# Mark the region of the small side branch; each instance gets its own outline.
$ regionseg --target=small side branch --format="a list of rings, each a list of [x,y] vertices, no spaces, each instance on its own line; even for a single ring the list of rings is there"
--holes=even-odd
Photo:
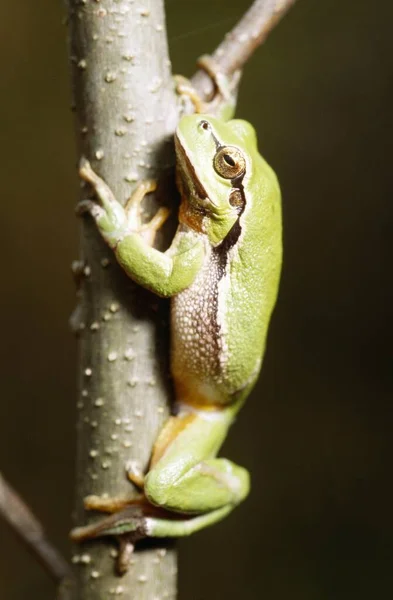
[[[50,542],[45,535],[42,525],[17,493],[5,480],[0,473],[0,514],[22,541],[31,551],[58,585],[62,582],[71,578],[71,571],[68,564]]]
[[[270,31],[274,28],[289,9],[294,4],[295,0],[255,0],[250,8],[236,25],[225,37],[212,54],[212,58],[221,72],[228,76],[232,75],[243,68],[244,64],[248,61],[259,45],[265,41]],[[211,80],[205,72],[199,70],[192,79],[193,86],[202,94],[208,96],[213,92]]]

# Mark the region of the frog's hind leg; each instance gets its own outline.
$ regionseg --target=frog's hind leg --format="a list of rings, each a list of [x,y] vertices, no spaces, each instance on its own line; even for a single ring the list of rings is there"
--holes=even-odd
[[[151,470],[145,476],[144,491],[147,498],[153,505],[171,512],[171,518],[149,517],[146,526],[152,537],[171,536],[175,537],[187,535],[223,518],[246,497],[249,491],[249,474],[245,469],[224,458],[215,457],[225,437],[232,418],[230,411],[224,409],[219,411],[204,411],[192,412],[179,417],[172,417],[158,439],[153,453]],[[180,517],[174,513],[182,513]]]
[[[142,482],[144,487],[144,496],[136,501],[119,501],[115,499],[98,499],[94,497],[87,501],[87,508],[114,512],[110,516],[89,526],[75,529],[71,534],[72,538],[78,541],[101,536],[131,534],[135,540],[141,537],[179,537],[186,536],[224,518],[238,504],[246,497],[249,491],[249,475],[246,470],[224,458],[216,458],[233,418],[234,411],[227,409],[212,411],[192,411],[187,409],[183,413],[169,419],[157,439],[153,452],[150,469]],[[133,479],[132,471],[128,476]]]

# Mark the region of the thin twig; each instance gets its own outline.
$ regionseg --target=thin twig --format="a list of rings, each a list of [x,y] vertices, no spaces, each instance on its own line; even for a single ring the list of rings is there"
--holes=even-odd
[[[258,46],[264,42],[270,32],[294,3],[296,0],[255,0],[250,8],[231,31],[227,33],[224,39],[211,55],[220,71],[229,76],[240,70],[249,59]],[[192,85],[206,98],[213,92],[211,79],[204,71],[200,70],[192,77]]]
[[[0,514],[29,549],[44,567],[50,576],[59,584],[67,578],[71,578],[71,570],[68,564],[49,541],[45,535],[42,525],[17,493],[5,480],[0,473]]]

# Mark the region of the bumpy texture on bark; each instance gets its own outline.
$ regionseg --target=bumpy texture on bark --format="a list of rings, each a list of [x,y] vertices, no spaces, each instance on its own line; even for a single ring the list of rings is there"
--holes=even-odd
[[[81,525],[94,517],[84,512],[82,498],[89,494],[124,495],[133,491],[133,486],[125,478],[125,463],[130,460],[137,461],[142,470],[147,467],[153,442],[168,411],[170,393],[166,360],[168,356],[167,304],[134,285],[118,267],[111,252],[101,240],[92,222],[86,217],[82,224],[81,247],[81,263],[75,267],[79,278],[79,303],[73,318],[73,325],[78,331],[80,358],[79,374],[77,479],[75,524]],[[125,0],[104,0],[100,2],[69,0],[70,49],[79,152],[88,158],[99,175],[103,177],[123,204],[130,195],[137,180],[159,176],[173,161],[173,132],[177,118],[167,47],[163,0],[146,0],[143,5]],[[143,600],[174,598],[176,586],[176,559],[174,549],[163,542],[145,547],[134,554],[129,572],[120,579],[115,573],[114,556],[116,546],[113,540],[100,540],[74,549],[78,590],[77,597],[81,600],[116,597]],[[89,193],[88,188],[82,188],[82,198]],[[153,211],[157,204],[151,201],[150,206]]]

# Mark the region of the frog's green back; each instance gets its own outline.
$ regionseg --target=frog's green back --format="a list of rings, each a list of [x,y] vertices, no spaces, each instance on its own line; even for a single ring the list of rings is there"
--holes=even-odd
[[[241,232],[239,242],[231,251],[232,256],[228,263],[230,270],[229,276],[231,283],[229,293],[229,302],[225,309],[227,313],[228,333],[226,337],[228,345],[228,364],[229,378],[235,390],[247,386],[257,378],[262,358],[271,314],[276,300],[281,269],[282,253],[281,198],[279,185],[275,173],[257,151],[256,144],[251,143],[251,172],[247,174],[243,182],[245,190],[246,206],[240,218]]]

